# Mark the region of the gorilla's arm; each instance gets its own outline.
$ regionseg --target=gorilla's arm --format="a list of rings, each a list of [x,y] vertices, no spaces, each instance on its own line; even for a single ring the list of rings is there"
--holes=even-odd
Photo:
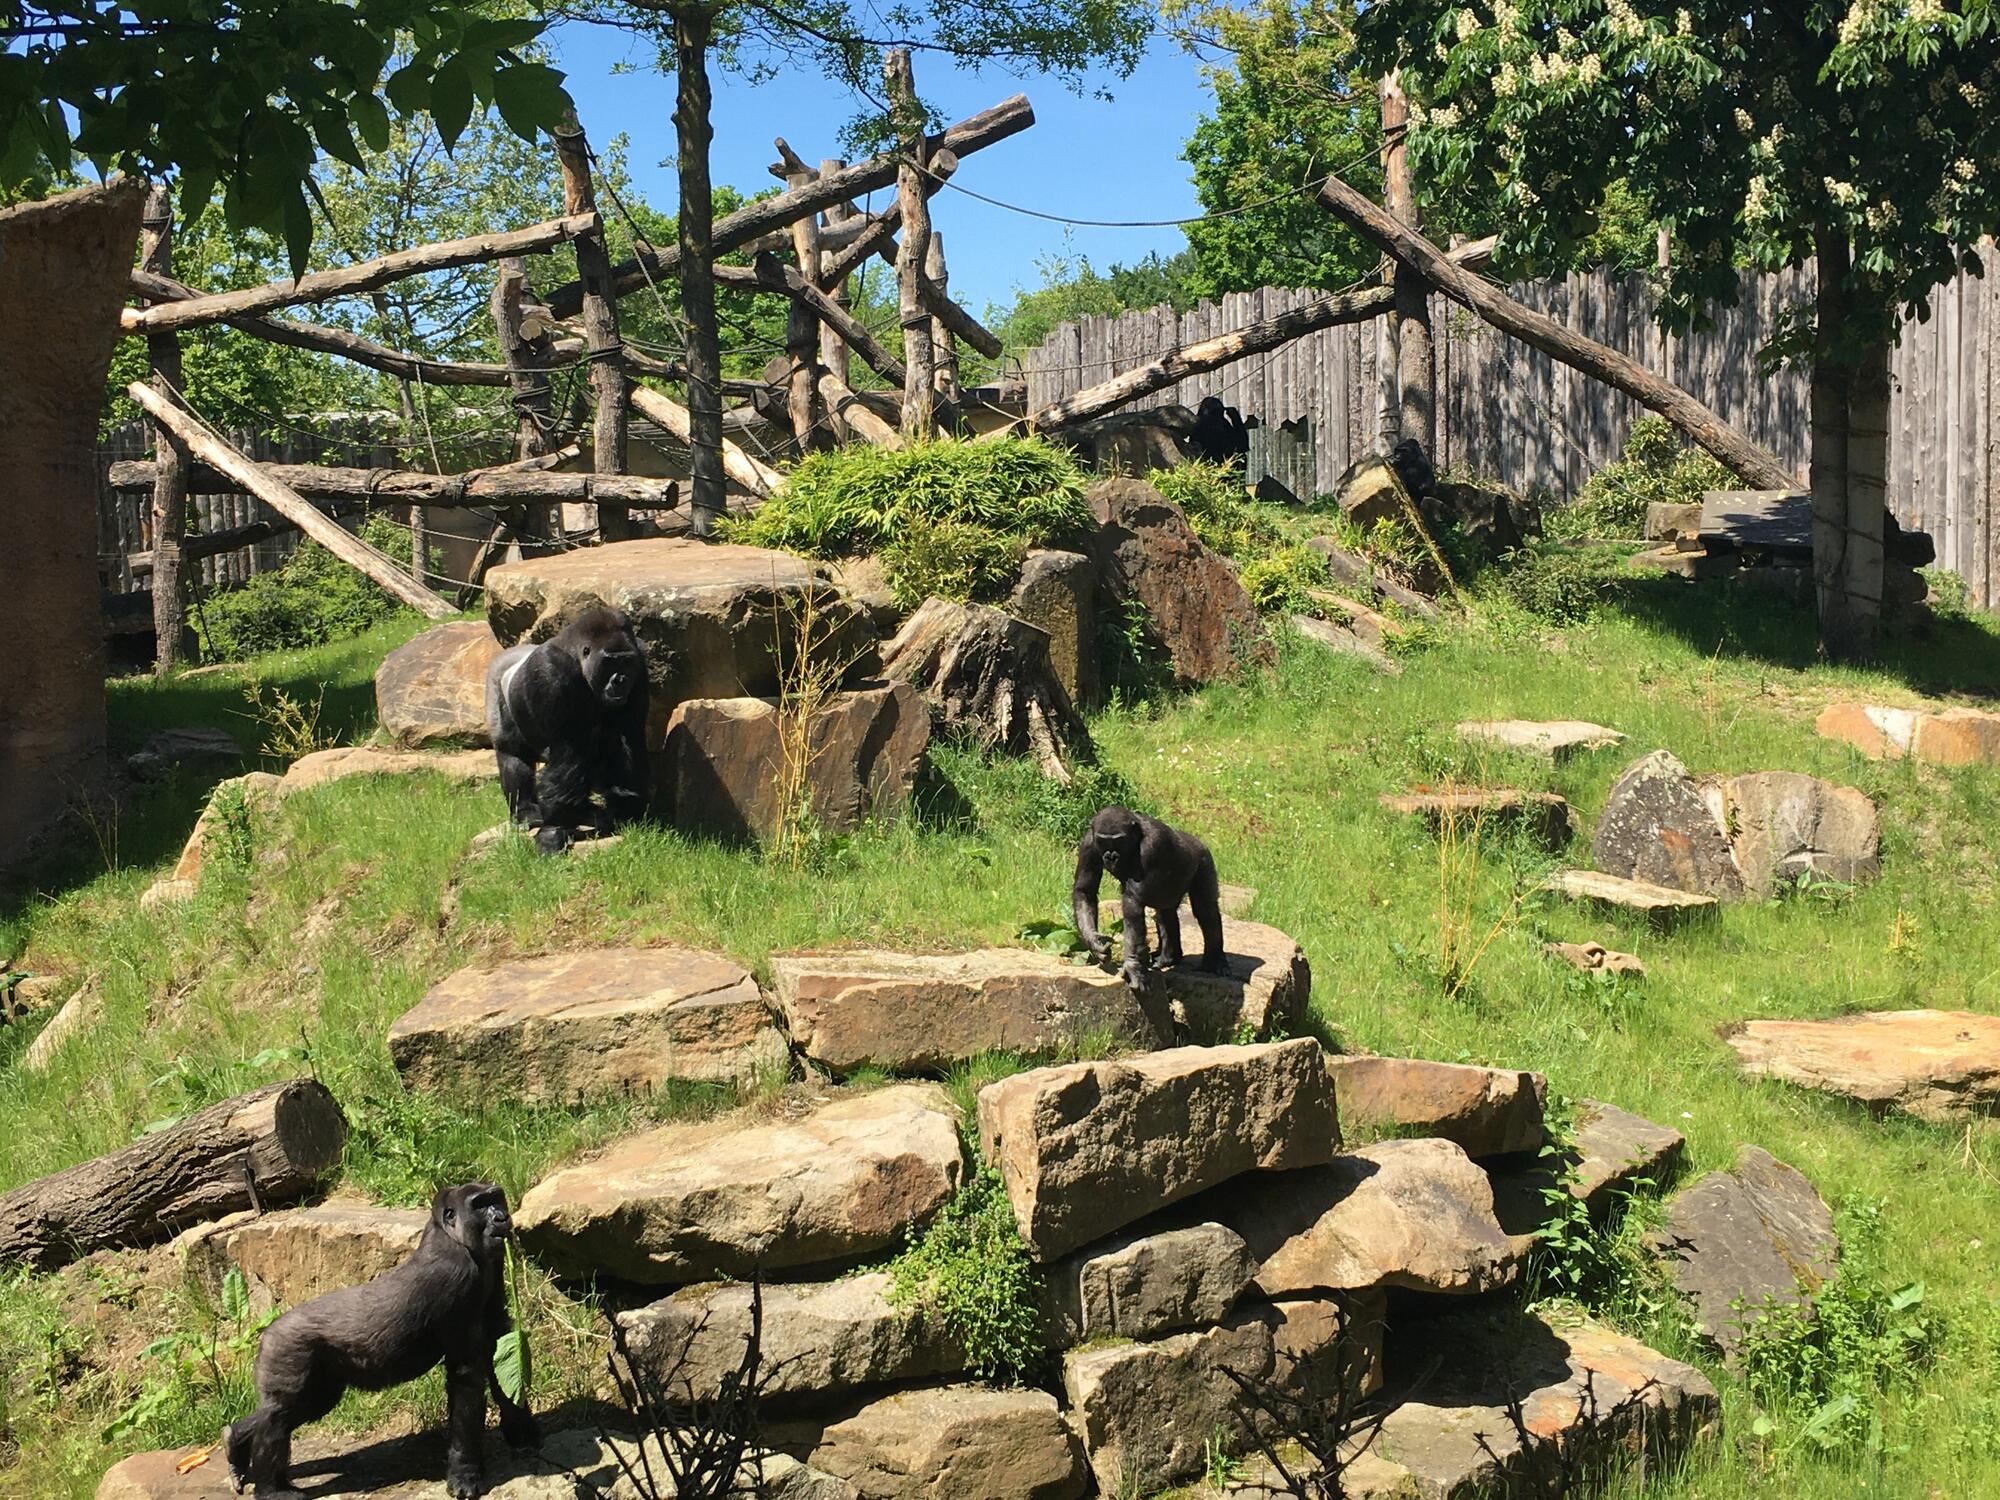
[[[1079,935],[1095,961],[1102,965],[1108,962],[1110,950],[1108,941],[1098,932],[1097,905],[1103,873],[1102,853],[1094,834],[1086,833],[1080,843],[1072,894],[1073,921]]]
[[[621,717],[605,725],[598,778],[613,825],[634,821],[645,813],[650,794],[650,760],[645,743],[645,700],[643,695],[629,704]]]

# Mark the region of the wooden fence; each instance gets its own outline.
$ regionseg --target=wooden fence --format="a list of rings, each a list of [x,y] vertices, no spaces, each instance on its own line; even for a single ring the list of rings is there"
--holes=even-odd
[[[1980,605],[2000,602],[2000,271],[1983,279],[1963,276],[1936,292],[1929,321],[1908,326],[1895,356],[1889,489],[1892,507],[1903,524],[1933,534],[1940,566],[1959,572]],[[1644,411],[1636,403],[1492,329],[1441,296],[1433,304],[1439,398],[1439,464],[1468,469],[1522,491],[1541,488],[1567,498],[1594,471],[1616,458],[1628,428]],[[1811,304],[1811,273],[1745,274],[1738,304],[1719,310],[1714,328],[1683,339],[1666,339],[1651,316],[1655,298],[1647,277],[1600,271],[1511,288],[1517,298],[1675,380],[1806,477],[1809,437],[1807,377],[1800,371],[1761,372],[1756,355],[1791,307]],[[1353,459],[1377,450],[1381,401],[1378,373],[1383,321],[1328,329],[1164,390],[1136,405],[1194,404],[1212,394],[1265,423],[1253,435],[1250,479],[1272,473],[1299,494],[1330,490]],[[1269,288],[1201,305],[1181,316],[1164,307],[1064,324],[1024,360],[1030,411],[1145,362],[1171,346],[1228,332],[1316,300],[1320,293]]]

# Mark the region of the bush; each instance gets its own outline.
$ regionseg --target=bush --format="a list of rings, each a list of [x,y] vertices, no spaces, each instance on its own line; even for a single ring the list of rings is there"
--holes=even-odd
[[[1675,427],[1655,414],[1636,422],[1627,437],[1620,460],[1603,468],[1588,481],[1569,504],[1549,511],[1544,524],[1552,538],[1571,539],[1588,536],[1622,538],[1641,536],[1648,503],[1699,503],[1705,490],[1735,488],[1737,477],[1712,455],[1685,442]]]
[[[1024,541],[967,522],[945,521],[914,527],[888,545],[880,556],[895,602],[904,609],[913,609],[932,596],[963,602],[992,603],[1004,598],[1014,586],[1027,545]]]
[[[242,586],[200,598],[193,613],[202,655],[208,661],[240,660],[267,651],[310,647],[357,636],[405,607],[322,546],[307,539],[279,569],[255,576]],[[408,530],[385,517],[370,517],[359,530],[359,537],[407,568],[412,557]]]
[[[1170,468],[1152,470],[1144,481],[1182,510],[1195,534],[1206,546],[1235,558],[1262,552],[1276,541],[1276,531],[1250,501],[1238,466],[1196,460]]]
[[[1496,572],[1499,591],[1527,612],[1552,624],[1567,625],[1584,621],[1603,602],[1621,576],[1622,560],[1603,551],[1559,549],[1526,551],[1515,555],[1510,565]]]
[[[984,1165],[941,1212],[921,1238],[891,1263],[890,1303],[907,1315],[936,1319],[946,1334],[964,1346],[973,1372],[986,1379],[1015,1380],[1039,1367],[1045,1357],[1038,1275],[1019,1233],[1013,1210],[998,1170]]]
[[[1259,613],[1320,615],[1323,609],[1311,597],[1311,592],[1331,587],[1332,577],[1326,556],[1304,545],[1286,545],[1244,564],[1239,577]]]

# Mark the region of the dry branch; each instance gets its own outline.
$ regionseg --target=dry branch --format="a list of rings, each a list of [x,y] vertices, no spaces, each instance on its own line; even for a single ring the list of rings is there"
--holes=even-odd
[[[902,446],[902,439],[896,428],[869,408],[854,391],[830,371],[823,371],[819,377],[818,390],[829,412],[837,416],[865,440],[877,446],[894,449]]]
[[[415,581],[391,560],[332,521],[294,490],[272,478],[264,468],[202,427],[192,415],[175,405],[141,381],[129,384],[126,393],[160,423],[180,438],[194,456],[229,476],[241,488],[295,523],[304,533],[384,588],[388,593],[433,619],[446,619],[457,611],[447,601]]]
[[[721,446],[724,471],[731,481],[759,498],[766,498],[783,479],[781,474],[748,454],[736,444],[724,438]],[[688,408],[651,388],[634,383],[631,392],[633,405],[645,416],[681,442],[692,442],[691,415]]]
[[[1319,189],[1318,200],[1329,212],[1501,331],[1567,365],[1628,394],[1673,423],[1753,487],[1791,489],[1795,478],[1776,458],[1687,392],[1660,378],[1620,352],[1567,329],[1554,319],[1523,305],[1458,264],[1411,227],[1395,219],[1336,177],[1330,175]]]
[[[810,308],[816,317],[827,324],[884,379],[900,386],[905,379],[905,366],[862,325],[823,291],[807,282],[794,267],[761,255],[753,268],[718,266],[715,273],[720,284],[748,289],[773,291],[790,297]]]
[[[148,334],[227,320],[238,315],[359,294],[409,276],[543,250],[599,228],[599,217],[593,213],[552,220],[520,230],[480,235],[413,248],[351,266],[311,273],[301,278],[139,310],[127,309],[120,319],[126,332]]]
[[[679,502],[677,480],[588,473],[552,473],[510,465],[451,474],[299,464],[264,464],[264,473],[310,500],[361,500],[379,504],[421,504],[429,506],[466,506],[541,503],[608,503],[648,509],[673,509]],[[127,460],[109,465],[108,488],[128,490],[150,487],[155,468],[148,460]],[[190,476],[189,489],[194,494],[234,494],[242,488],[229,475],[209,465],[197,465]]]

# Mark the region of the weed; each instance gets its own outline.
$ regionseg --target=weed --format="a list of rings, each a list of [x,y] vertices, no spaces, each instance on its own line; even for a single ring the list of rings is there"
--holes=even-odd
[[[262,730],[266,753],[282,761],[292,761],[332,745],[334,739],[322,731],[320,723],[324,708],[324,688],[309,705],[280,688],[253,676],[244,685],[244,696],[250,710],[248,716],[257,722]]]
[[[998,1169],[983,1164],[921,1236],[890,1263],[891,1304],[911,1315],[936,1319],[945,1332],[967,1351],[969,1367],[983,1378],[1014,1382],[1039,1368],[1046,1358],[1039,1276],[1020,1237],[1014,1212]]]
[[[1236,1441],[1225,1427],[1218,1425],[1203,1444],[1203,1482],[1220,1491],[1243,1476],[1243,1465],[1236,1453]]]
[[[862,644],[842,645],[844,621],[840,616],[821,613],[821,591],[815,588],[798,597],[774,601],[774,637],[779,688],[777,703],[778,762],[774,784],[780,819],[772,840],[771,855],[794,871],[816,858],[824,860],[833,848],[812,804],[812,768],[824,748],[817,731],[849,671],[867,648]]]
[[[262,818],[243,781],[232,779],[217,786],[211,798],[209,810],[210,826],[204,841],[203,870],[215,872],[227,878],[246,879],[252,870],[259,847]]]
[[[255,1401],[250,1357],[262,1332],[279,1315],[275,1308],[253,1319],[245,1277],[233,1266],[223,1280],[218,1308],[210,1309],[195,1297],[191,1304],[201,1328],[176,1330],[154,1341],[141,1355],[156,1371],[104,1429],[102,1439],[110,1444],[141,1436],[159,1445],[173,1445],[211,1436],[223,1424]]]
[[[1514,553],[1506,566],[1490,571],[1500,595],[1532,616],[1551,625],[1574,625],[1587,621],[1611,595],[1623,575],[1622,559],[1601,549],[1587,549],[1539,547]]]
[[[1969,586],[1962,574],[1947,568],[1930,566],[1918,570],[1928,589],[1926,602],[1930,611],[1935,617],[1945,620],[1962,620],[1968,618],[1972,609]]]
[[[1283,546],[1242,566],[1240,577],[1246,591],[1260,613],[1322,615],[1325,608],[1314,600],[1314,593],[1331,587],[1332,579],[1325,555],[1301,544]]]
[[[1545,525],[1550,538],[1562,540],[1582,538],[1636,538],[1642,535],[1647,506],[1655,502],[1674,504],[1699,503],[1707,490],[1735,488],[1737,481],[1731,471],[1704,450],[1687,443],[1664,418],[1650,414],[1634,424],[1627,437],[1620,460],[1608,465],[1590,478],[1569,503],[1546,511]]]
[[[932,596],[960,602],[994,603],[1005,598],[1018,578],[1027,543],[1019,538],[963,521],[939,521],[907,531],[890,542],[881,552],[882,567],[897,604],[908,611]]]

